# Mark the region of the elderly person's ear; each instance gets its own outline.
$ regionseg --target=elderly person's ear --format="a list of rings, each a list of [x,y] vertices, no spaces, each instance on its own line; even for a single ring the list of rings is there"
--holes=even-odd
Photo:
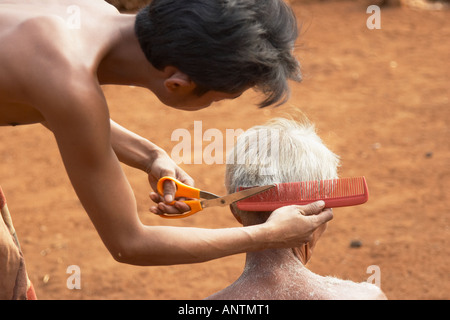
[[[236,208],[234,204],[231,204],[230,207],[230,209],[233,214],[233,215],[237,221],[241,224],[242,224],[242,221],[239,215],[236,210]]]

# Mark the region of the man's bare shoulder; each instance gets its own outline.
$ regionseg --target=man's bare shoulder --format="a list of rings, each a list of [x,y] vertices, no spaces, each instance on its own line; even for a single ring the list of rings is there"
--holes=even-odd
[[[63,75],[68,76],[71,69],[76,68],[83,62],[79,59],[71,59],[75,56],[73,38],[61,29],[61,23],[57,18],[50,16],[29,18],[0,36],[0,41],[3,45],[0,55],[0,64],[5,71],[3,77],[0,76],[0,87],[10,85],[9,92],[13,93],[18,89],[23,89],[44,83],[52,79],[60,78]]]
[[[98,58],[108,45],[108,40],[101,30],[95,30],[95,21],[101,20],[101,15],[96,19],[88,17],[92,7],[86,8],[80,8],[84,23],[83,28],[77,28],[76,21],[71,20],[66,16],[68,7],[71,2],[59,1],[57,5],[54,1],[47,0],[42,2],[54,3],[45,11],[41,5],[30,9],[29,5],[8,5],[4,1],[0,1],[0,29],[0,41],[2,45],[0,52],[0,65],[4,71],[0,78],[0,101],[2,89],[10,95],[15,93],[25,97],[23,90],[30,88],[41,88],[47,84],[51,86],[57,85],[58,91],[64,90],[64,86],[70,82],[77,81],[77,77],[81,77],[78,81],[86,81],[85,77],[95,77],[95,72],[98,62]],[[94,37],[95,31],[103,37],[103,42]],[[76,5],[85,5],[85,1],[79,1]],[[112,15],[115,11],[109,11]]]
[[[100,51],[104,42],[108,42],[108,34],[105,34],[105,30],[111,30],[111,25],[105,26],[107,17],[120,14],[116,9],[105,2],[97,0],[89,1],[66,1],[45,0],[37,2],[31,2],[17,1],[13,4],[0,0],[0,36],[2,44],[9,48],[14,47],[14,53],[20,55],[21,53],[26,54],[29,60],[52,51],[56,53],[66,53],[80,51],[79,58],[73,61],[90,59],[89,54],[94,55]],[[33,55],[28,51],[20,50],[34,44],[34,47]],[[0,54],[4,56],[10,52],[1,50]],[[104,38],[103,42],[99,41]]]
[[[93,8],[99,13],[103,11],[118,12],[118,11],[115,7],[104,0],[79,0],[75,1],[71,0],[41,0],[37,1],[23,0],[0,0],[0,6],[5,7],[14,7],[19,8],[22,10],[26,10],[30,9],[34,11],[39,10],[39,8],[44,9],[48,12],[52,13],[56,13],[59,11],[67,11],[67,8],[74,5],[81,7],[84,9]]]

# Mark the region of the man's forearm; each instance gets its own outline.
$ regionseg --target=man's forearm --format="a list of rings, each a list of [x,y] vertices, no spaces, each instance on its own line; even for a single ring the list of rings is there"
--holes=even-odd
[[[209,229],[162,226],[147,226],[140,224],[130,229],[120,228],[121,232],[126,232],[122,237],[114,236],[112,245],[106,245],[115,259],[121,262],[136,265],[166,265],[196,263],[207,261],[235,254],[275,248],[293,248],[313,240],[312,233],[320,226],[332,219],[333,215],[330,209],[323,210],[325,204],[322,200],[305,206],[288,206],[276,209],[265,223],[251,226],[233,228]]]
[[[142,233],[134,238],[137,243],[132,240],[123,252],[111,252],[115,259],[121,262],[136,265],[150,266],[151,265],[167,265],[196,263],[203,262],[227,256],[251,251],[262,250],[268,246],[267,240],[271,238],[267,234],[267,230],[264,225],[257,225],[257,226],[217,229],[211,229],[150,226],[143,226]]]
[[[121,162],[129,166],[145,171],[148,169],[152,162],[158,155],[160,153],[164,152],[163,150],[148,140],[136,134],[121,126],[112,120],[110,120],[111,126],[111,143],[114,151]]]
[[[112,120],[110,120],[111,130],[111,143],[114,151],[119,160],[123,163],[130,166],[147,172],[153,161],[155,159],[161,154],[165,152],[165,151],[153,143],[146,139],[121,126]],[[50,130],[51,130],[46,121],[41,124]]]

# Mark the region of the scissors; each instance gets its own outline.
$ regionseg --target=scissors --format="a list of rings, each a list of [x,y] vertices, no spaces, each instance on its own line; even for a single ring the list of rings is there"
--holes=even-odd
[[[177,214],[167,214],[167,213],[160,215],[162,218],[173,219],[185,218],[194,214],[206,208],[217,206],[223,207],[257,194],[272,188],[276,186],[274,185],[260,186],[247,189],[221,197],[216,195],[187,185],[174,178],[166,176],[159,179],[157,186],[158,193],[162,196],[164,195],[164,183],[169,180],[174,182],[177,189],[175,194],[175,198],[190,198],[193,200],[187,200],[181,201],[189,206],[191,210],[185,213]],[[168,204],[173,205],[175,201]]]

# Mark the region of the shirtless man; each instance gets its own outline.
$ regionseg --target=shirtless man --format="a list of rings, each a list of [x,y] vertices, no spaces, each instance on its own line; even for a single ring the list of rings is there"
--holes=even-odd
[[[110,120],[107,103],[101,89],[102,84],[132,85],[147,88],[169,107],[185,110],[197,110],[208,106],[215,101],[235,98],[251,87],[259,87],[268,97],[261,105],[277,104],[286,94],[287,78],[295,79],[298,66],[291,54],[296,34],[295,17],[281,1],[264,2],[272,6],[260,9],[263,2],[250,0],[231,1],[225,4],[221,1],[154,0],[141,14],[135,31],[136,15],[121,14],[113,7],[101,0],[44,0],[40,1],[0,0],[0,126],[11,126],[28,124],[43,124],[52,132],[56,140],[68,175],[76,193],[109,252],[119,262],[138,265],[164,265],[201,262],[233,254],[271,247],[289,247],[296,243],[307,241],[316,228],[332,218],[331,211],[323,209],[320,203],[302,207],[286,207],[275,212],[265,224],[245,228],[209,229],[145,226],[139,221],[134,195],[118,161],[145,171],[153,188],[160,177],[170,175],[188,184],[193,184],[193,180],[169,158],[166,152],[151,142],[129,131]],[[230,48],[235,57],[251,45],[265,49],[266,57],[256,55],[254,50],[245,68],[213,62],[214,55],[205,57],[212,60],[206,73],[202,63],[176,61],[178,55],[189,55],[190,49],[201,50],[210,48],[198,40],[180,44],[182,51],[174,45],[189,38],[184,34],[179,40],[169,39],[169,33],[209,31],[214,29],[205,24],[199,28],[181,28],[184,17],[189,17],[191,22],[230,27],[216,35],[230,38],[215,40],[217,55]],[[152,199],[160,203],[151,209],[154,213],[187,211],[188,207],[179,201],[173,206],[166,205],[153,192]],[[238,39],[247,29],[257,34],[266,27],[265,34],[250,38],[251,42],[239,43]],[[70,12],[68,8],[75,5],[81,21],[79,26],[68,23]],[[173,185],[166,184],[164,199],[167,203],[173,199]],[[203,69],[204,78],[195,75],[194,68]],[[176,57],[168,62],[160,61],[171,54]],[[233,79],[225,79],[228,66]],[[203,2],[209,4],[200,10],[195,7]],[[206,58],[197,51],[190,56]],[[254,31],[257,18],[262,27]],[[264,11],[272,17],[274,21],[263,16]],[[164,27],[163,18],[172,22]],[[150,34],[161,37],[149,40]],[[217,21],[218,17],[224,18],[225,22]],[[249,23],[244,18],[256,19]],[[250,78],[256,74],[261,78]],[[272,47],[267,46],[270,39]]]
[[[327,148],[316,134],[313,126],[307,123],[298,123],[292,120],[284,119],[275,119],[266,125],[252,128],[248,130],[240,136],[233,151],[229,156],[232,160],[237,154],[239,158],[248,159],[258,158],[266,170],[270,170],[271,175],[263,175],[259,164],[241,165],[231,161],[227,161],[226,177],[226,187],[230,193],[238,187],[279,183],[333,179],[337,178],[337,170],[339,163],[339,158]],[[305,266],[310,259],[314,248],[326,227],[325,223],[314,231],[311,241],[307,243],[299,243],[292,248],[283,248],[269,249],[247,253],[245,267],[240,277],[228,287],[212,295],[207,299],[226,300],[249,300],[253,299],[264,300],[325,300],[334,299],[341,300],[354,299],[358,300],[373,299],[386,299],[385,295],[377,286],[365,282],[361,283],[329,277],[325,277],[314,273]],[[245,226],[257,225],[265,222],[271,212],[251,212],[239,210],[233,203],[231,210],[236,219]],[[250,141],[257,136],[260,132],[267,136],[267,149],[255,144],[246,147],[244,141]],[[276,163],[272,157],[268,157],[273,151],[273,145],[278,147]],[[275,144],[269,139],[274,136],[279,137]]]

